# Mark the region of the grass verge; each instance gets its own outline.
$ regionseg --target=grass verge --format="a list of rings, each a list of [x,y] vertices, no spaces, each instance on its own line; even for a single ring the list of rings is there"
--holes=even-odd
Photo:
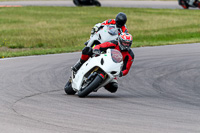
[[[12,7],[10,8],[0,8],[0,58],[7,57],[30,55],[47,54],[59,53],[77,51],[81,50],[84,46],[84,42],[89,39],[91,29],[95,23],[101,22],[107,19],[114,18],[118,12],[125,12],[128,18],[127,25],[129,32],[134,36],[133,47],[151,46],[172,44],[200,42],[200,14],[199,10],[187,10],[153,9],[127,8],[91,7],[24,7],[16,8]]]

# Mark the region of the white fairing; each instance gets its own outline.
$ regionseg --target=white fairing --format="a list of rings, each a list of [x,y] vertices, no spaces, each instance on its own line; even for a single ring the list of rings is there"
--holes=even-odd
[[[123,64],[123,61],[119,62],[120,63],[115,63],[112,58],[111,55],[111,51],[114,49],[108,49],[106,53],[102,54],[99,56],[90,58],[84,63],[75,76],[74,76],[72,71],[72,87],[75,91],[79,91],[81,89],[82,85],[82,83],[85,77],[84,76],[85,74],[95,67],[99,67],[100,68],[108,75],[106,81],[103,82],[97,89],[105,85],[111,81],[114,78],[118,75],[119,75],[121,68]],[[110,73],[113,72],[117,72],[113,74]],[[119,58],[122,58],[122,54],[121,57]]]
[[[93,35],[90,36],[90,39],[87,45],[89,47],[91,47],[95,41],[99,41],[101,43],[108,42],[106,41],[116,40],[118,36],[118,28],[117,30],[116,25],[105,25],[105,26]]]

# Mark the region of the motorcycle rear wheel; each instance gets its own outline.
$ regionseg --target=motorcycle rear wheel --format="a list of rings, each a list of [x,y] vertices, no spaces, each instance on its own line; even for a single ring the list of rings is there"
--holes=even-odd
[[[94,5],[100,7],[101,5],[102,4],[98,1],[94,1]]]
[[[98,87],[99,85],[103,80],[103,78],[98,74],[90,84],[84,88],[83,89],[83,90],[78,91],[78,96],[82,98],[87,96],[88,95]]]

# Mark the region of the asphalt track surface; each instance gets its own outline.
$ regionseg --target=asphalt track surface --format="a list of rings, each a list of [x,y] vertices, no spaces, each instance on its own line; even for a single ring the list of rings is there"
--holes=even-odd
[[[127,76],[119,79],[119,88],[117,92],[112,94],[102,88],[97,92],[92,94],[85,98],[80,98],[73,96],[66,95],[63,88],[70,75],[70,68],[79,58],[81,54],[80,52],[61,54],[0,59],[0,132],[3,133],[199,133],[200,131],[200,56],[200,44],[182,44],[178,45],[174,45],[154,47],[137,48],[133,48],[135,55],[135,59],[134,64]]]
[[[77,61],[80,56],[80,52],[61,54],[38,56],[22,57],[0,60],[0,125],[1,133],[134,133],[200,133],[200,71],[200,44],[181,44],[179,45],[162,46],[156,47],[134,48],[135,58],[135,62],[127,76],[119,79],[119,88],[117,92],[113,94],[108,92],[102,88],[97,92],[91,94],[85,98],[79,98],[75,96],[66,95],[63,88],[70,75],[70,67]]]

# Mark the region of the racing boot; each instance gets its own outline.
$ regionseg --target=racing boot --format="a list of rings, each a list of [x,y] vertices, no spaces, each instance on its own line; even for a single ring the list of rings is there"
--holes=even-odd
[[[110,83],[109,83],[105,86],[104,87],[106,90],[112,93],[115,93],[117,91],[118,87],[118,83],[116,82],[112,82]]]
[[[72,70],[75,72],[77,72],[84,63],[85,61],[81,59],[72,67]]]

